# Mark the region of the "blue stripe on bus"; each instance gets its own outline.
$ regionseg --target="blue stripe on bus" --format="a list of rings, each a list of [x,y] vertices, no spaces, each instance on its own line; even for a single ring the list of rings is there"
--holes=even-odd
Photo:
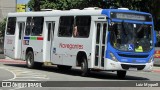
[[[25,37],[23,38],[29,40],[31,38],[29,37]]]

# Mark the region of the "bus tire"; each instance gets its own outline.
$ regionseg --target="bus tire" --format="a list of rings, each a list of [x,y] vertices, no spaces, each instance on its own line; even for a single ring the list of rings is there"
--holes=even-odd
[[[57,65],[58,69],[63,70],[69,70],[73,67],[71,66],[67,66],[61,65]]]
[[[28,68],[33,69],[34,67],[34,55],[32,51],[29,51],[26,56],[26,63]]]
[[[88,76],[89,72],[87,60],[85,57],[82,57],[81,68],[82,72],[81,76],[82,74],[83,77]]]
[[[34,62],[34,55],[33,51],[29,51],[26,56],[26,61],[27,67],[31,69],[36,68],[41,68],[43,63],[38,62]]]
[[[126,75],[127,71],[117,71],[117,75],[119,79],[124,79]]]

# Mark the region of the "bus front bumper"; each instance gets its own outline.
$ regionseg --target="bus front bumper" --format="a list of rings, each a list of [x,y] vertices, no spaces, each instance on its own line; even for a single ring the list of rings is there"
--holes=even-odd
[[[137,71],[152,71],[153,66],[153,62],[149,63],[138,64],[136,63],[127,63],[117,62],[110,59],[106,59],[105,61],[105,65],[104,69],[107,70],[114,70],[112,71],[117,70],[129,70],[134,71],[132,70]]]

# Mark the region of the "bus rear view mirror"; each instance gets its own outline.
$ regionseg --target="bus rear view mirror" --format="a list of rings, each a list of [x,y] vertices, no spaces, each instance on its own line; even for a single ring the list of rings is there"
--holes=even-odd
[[[115,25],[112,21],[109,25],[109,29],[107,30],[111,31],[115,29],[114,28]]]
[[[157,42],[156,31],[156,30],[154,30],[154,35],[153,33],[154,37],[154,44],[155,46]]]

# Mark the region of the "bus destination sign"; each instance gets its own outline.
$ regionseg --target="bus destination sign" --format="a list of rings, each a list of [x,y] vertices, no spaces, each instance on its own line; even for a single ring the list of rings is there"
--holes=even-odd
[[[119,19],[132,20],[146,21],[152,21],[152,19],[150,15],[138,14],[129,13],[115,12],[111,12],[111,18],[114,19],[112,18]]]

